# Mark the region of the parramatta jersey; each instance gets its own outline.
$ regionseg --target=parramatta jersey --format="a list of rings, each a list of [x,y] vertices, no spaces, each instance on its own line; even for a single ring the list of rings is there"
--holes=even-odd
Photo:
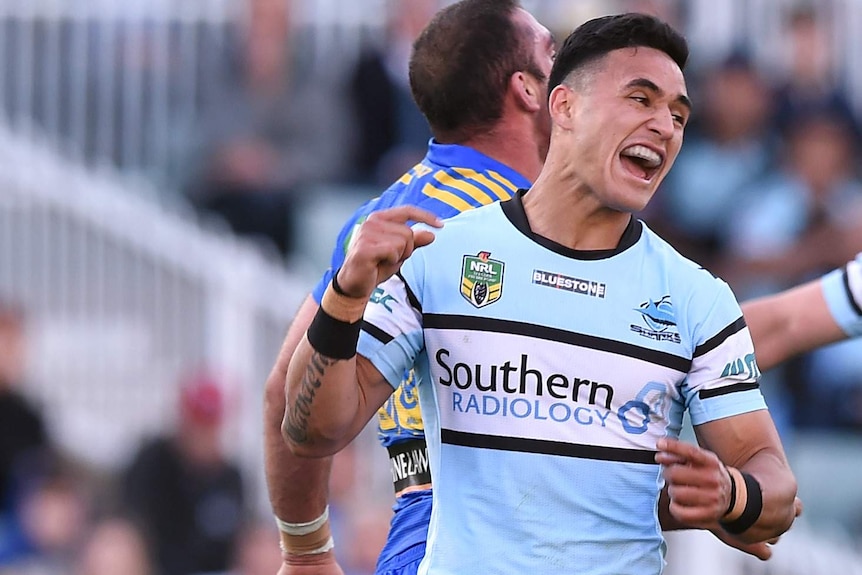
[[[432,140],[425,158],[382,194],[359,207],[341,230],[331,260],[330,267],[311,293],[318,305],[333,275],[343,263],[348,246],[355,231],[372,212],[402,205],[414,205],[431,212],[441,218],[448,218],[466,210],[510,198],[518,189],[529,186],[528,180],[507,166],[469,147],[438,144]],[[408,368],[403,376],[404,384],[396,390],[379,412],[379,437],[384,446],[413,438],[424,437],[422,419],[415,387],[416,383]],[[378,301],[385,309],[389,304],[385,298]]]
[[[388,305],[369,304],[358,348],[394,386],[399,386],[404,369],[415,362],[434,486],[427,552],[418,572],[433,575],[466,573],[631,575],[660,574],[664,563],[664,545],[656,508],[663,480],[654,458],[657,439],[679,434],[686,408],[694,425],[767,407],[758,386],[758,374],[751,337],[729,286],[681,256],[637,219],[633,219],[616,250],[582,252],[571,250],[531,233],[519,194],[513,200],[473,210],[446,221],[433,243],[416,251],[381,288]]]
[[[862,252],[855,259],[842,268],[834,271],[823,277],[821,287],[833,318],[849,337],[855,337],[862,336]]]

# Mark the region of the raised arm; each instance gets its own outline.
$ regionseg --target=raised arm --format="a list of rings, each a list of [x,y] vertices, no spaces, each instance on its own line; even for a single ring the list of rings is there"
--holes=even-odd
[[[409,205],[372,213],[356,234],[345,262],[324,294],[320,308],[290,363],[287,379],[288,408],[283,421],[282,432],[291,449],[298,454],[311,457],[331,455],[343,447],[355,437],[394,389],[369,361],[355,355],[364,309],[378,284],[392,276],[415,249],[433,242],[433,234],[428,230],[415,231],[406,224],[411,221],[437,226],[442,225],[434,215]]]

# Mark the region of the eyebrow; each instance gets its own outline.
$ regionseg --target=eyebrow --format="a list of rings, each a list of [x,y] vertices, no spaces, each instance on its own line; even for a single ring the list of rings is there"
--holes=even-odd
[[[663,90],[651,80],[644,78],[637,78],[627,83],[626,88],[644,88],[652,91],[661,97],[664,93]],[[676,102],[685,107],[691,112],[692,108],[691,100],[685,94],[681,94],[676,98]]]

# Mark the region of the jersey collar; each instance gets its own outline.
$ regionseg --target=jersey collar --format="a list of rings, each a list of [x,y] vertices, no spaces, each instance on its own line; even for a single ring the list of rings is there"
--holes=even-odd
[[[535,233],[531,229],[523,207],[523,195],[529,190],[521,189],[510,200],[501,202],[501,208],[507,218],[521,233],[542,246],[561,255],[575,259],[586,260],[595,260],[606,259],[623,252],[632,246],[640,239],[643,227],[641,221],[632,216],[616,248],[604,250],[577,250],[569,248]]]
[[[477,171],[494,171],[513,183],[518,188],[528,188],[532,183],[522,175],[508,166],[470,147],[456,144],[441,144],[432,138],[429,143],[428,151],[426,156],[427,160],[436,165],[445,168],[459,168],[467,166]]]

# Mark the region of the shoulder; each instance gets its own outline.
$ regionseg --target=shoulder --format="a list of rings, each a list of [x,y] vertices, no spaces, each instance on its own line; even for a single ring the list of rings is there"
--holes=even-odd
[[[442,228],[434,228],[421,224],[416,224],[416,229],[423,229],[431,231],[435,237],[433,242],[414,252],[410,259],[415,261],[420,260],[426,262],[428,266],[434,266],[440,257],[464,250],[464,246],[473,244],[477,238],[486,238],[493,235],[497,237],[505,233],[511,227],[499,208],[499,202],[463,212],[444,220]]]
[[[444,227],[439,231],[447,235],[459,235],[476,233],[476,230],[488,226],[495,226],[498,232],[502,233],[506,230],[500,226],[502,219],[508,223],[504,216],[499,203],[495,203],[482,206],[473,209],[461,212],[445,220]]]
[[[644,222],[642,240],[649,255],[660,260],[665,273],[669,274],[674,280],[691,283],[695,290],[711,285],[715,286],[726,285],[724,280],[700,264],[683,255],[666,240],[653,231]]]

